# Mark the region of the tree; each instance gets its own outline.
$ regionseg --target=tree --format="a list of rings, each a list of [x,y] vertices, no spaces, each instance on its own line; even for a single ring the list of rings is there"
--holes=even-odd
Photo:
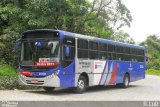
[[[146,40],[139,45],[141,45],[146,47],[146,50],[150,57],[151,56],[152,58],[156,58],[160,57],[160,38],[158,36],[154,35],[149,35],[151,36],[148,36]]]
[[[78,33],[87,34],[89,33],[87,32],[96,32],[93,34],[97,34],[100,37],[106,37],[104,38],[110,37],[116,29],[118,29],[125,25],[130,26],[130,22],[132,21],[132,16],[131,18],[130,12],[127,8],[121,1],[122,0],[99,0],[101,1],[94,0],[90,2],[86,0],[36,0],[11,0],[10,2],[3,0],[5,1],[3,4],[0,14],[0,18],[3,23],[2,27],[6,26],[7,25],[1,32],[3,32],[6,28],[12,31],[21,32],[26,30],[27,29],[45,28],[60,29]]]
[[[149,69],[153,69],[160,70],[160,38],[158,36],[154,35],[150,35],[150,37],[149,35],[145,41],[140,44],[143,46],[145,46],[147,54],[147,60],[148,58],[147,62],[148,60],[147,64],[147,68]]]
[[[122,26],[126,26],[126,25],[130,27],[130,23],[132,20],[132,16],[131,18],[130,12],[126,6],[120,1],[122,0],[93,0],[90,5],[88,11],[85,15],[81,17],[83,17],[81,21],[80,19],[80,24],[78,24],[77,30],[78,34],[80,31],[80,33],[84,32],[85,33],[87,31],[91,32],[95,32],[95,34],[100,35],[97,37],[111,38],[111,36],[116,30],[121,28]]]
[[[124,32],[125,31],[120,30],[122,31],[116,32],[114,34],[113,39],[116,41],[127,43],[135,44],[135,40],[134,42],[133,38],[131,38],[129,34]]]

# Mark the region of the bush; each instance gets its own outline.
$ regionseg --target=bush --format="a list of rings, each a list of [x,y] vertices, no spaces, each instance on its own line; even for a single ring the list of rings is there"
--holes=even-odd
[[[147,62],[147,69],[151,69],[160,70],[160,58],[156,59],[155,59],[151,61]]]
[[[160,76],[160,70],[150,69],[146,70],[146,72],[147,74],[156,75]]]
[[[19,85],[18,80],[18,74],[16,69],[15,68],[8,65],[0,65],[0,90],[9,89],[35,89],[38,87],[28,86],[23,86]]]
[[[12,89],[17,88],[18,84],[17,80],[17,76],[8,76],[2,75],[4,76],[0,76],[0,89]]]

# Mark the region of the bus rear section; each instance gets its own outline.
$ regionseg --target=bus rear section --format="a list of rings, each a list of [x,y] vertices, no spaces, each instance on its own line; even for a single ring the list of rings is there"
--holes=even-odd
[[[85,82],[87,86],[104,85],[104,86],[109,85],[119,85],[124,88],[128,87],[130,82],[136,81],[145,78],[145,70],[146,66],[145,57],[145,48],[143,47],[130,44],[122,43],[117,42],[98,38],[85,37],[78,34],[77,47],[76,70],[76,81],[78,81],[78,80],[81,75],[85,78],[84,82]],[[76,87],[79,83],[77,82]]]
[[[88,76],[82,75],[86,77],[88,87],[89,86],[102,85],[106,86],[109,85],[123,85],[124,81],[126,75],[128,79],[127,81],[129,82],[124,85],[126,86],[122,86],[125,88],[128,87],[130,81],[131,82],[133,82],[142,79],[146,78],[145,77],[145,63],[143,62],[126,62],[122,61],[104,60],[89,60],[79,59],[77,65],[77,73],[76,77],[78,80],[79,76],[78,74],[85,74]],[[76,81],[78,81],[77,79]]]

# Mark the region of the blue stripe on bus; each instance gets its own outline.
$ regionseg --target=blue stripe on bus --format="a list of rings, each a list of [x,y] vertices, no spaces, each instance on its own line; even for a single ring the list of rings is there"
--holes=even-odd
[[[106,78],[103,85],[105,85],[108,78],[108,74],[109,75],[112,64],[111,62],[109,67],[108,65],[108,68],[108,70]],[[108,64],[109,64],[110,61],[108,61]]]
[[[105,69],[106,71],[107,62],[108,61],[106,61],[103,71],[102,75],[101,76],[101,80],[100,78],[99,85],[100,85],[104,75]]]

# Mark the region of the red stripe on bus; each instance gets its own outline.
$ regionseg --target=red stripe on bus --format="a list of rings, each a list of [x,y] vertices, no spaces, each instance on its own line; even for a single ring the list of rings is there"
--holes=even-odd
[[[114,67],[113,72],[111,78],[109,82],[110,85],[113,85],[115,82],[115,78],[117,73],[118,65],[117,63]]]

